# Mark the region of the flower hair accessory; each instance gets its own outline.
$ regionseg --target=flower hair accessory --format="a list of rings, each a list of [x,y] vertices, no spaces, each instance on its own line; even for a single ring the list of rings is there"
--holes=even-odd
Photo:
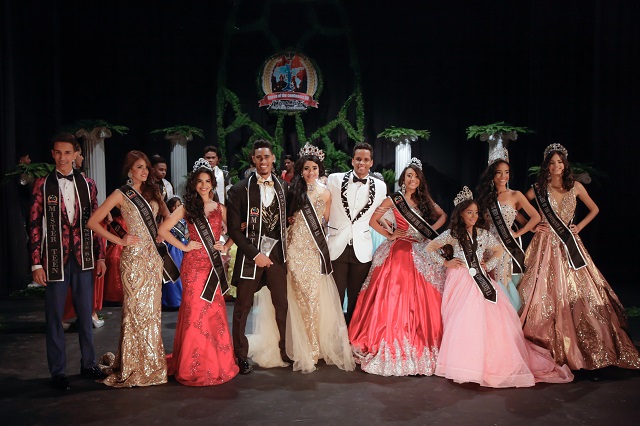
[[[473,200],[473,195],[470,189],[466,186],[463,187],[463,188],[454,199],[454,206],[456,206],[460,203],[467,200]]]
[[[406,167],[414,165],[412,166],[414,166],[421,170],[422,170],[422,161],[415,157],[412,157],[410,161],[407,163]]]
[[[322,161],[324,160],[325,156],[324,152],[319,148],[310,144],[311,143],[307,142],[300,151],[299,154],[300,157],[305,156],[315,156],[319,158],[321,162]]]
[[[192,170],[194,172],[201,168],[204,168],[213,171],[213,169],[207,160],[203,158],[199,158],[195,163]]]
[[[558,152],[562,153],[565,157],[568,157],[568,152],[566,148],[560,144],[558,143],[553,143],[555,144],[551,144],[545,148],[544,152],[543,159],[547,158],[548,155],[553,152]]]
[[[501,160],[506,162],[509,163],[509,156],[508,151],[506,148],[502,147],[502,148],[495,149],[491,151],[488,161],[488,165],[490,165],[496,162]]]

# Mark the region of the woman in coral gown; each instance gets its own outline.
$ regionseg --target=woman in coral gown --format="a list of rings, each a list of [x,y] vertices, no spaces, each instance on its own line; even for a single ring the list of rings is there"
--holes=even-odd
[[[610,366],[636,369],[640,368],[640,357],[638,351],[625,330],[627,324],[624,309],[615,293],[594,263],[579,237],[579,232],[598,214],[598,208],[581,183],[574,181],[567,158],[568,152],[561,144],[552,144],[546,148],[536,185],[526,193],[527,198],[536,199],[536,203],[549,206],[546,210],[540,209],[543,219],[536,229],[535,235],[527,248],[525,262],[526,270],[519,287],[524,306],[520,316],[526,338],[548,349],[559,364],[568,364],[572,370],[592,370]],[[589,212],[579,223],[574,223],[574,215],[578,199],[584,203]],[[569,257],[560,236],[564,230],[569,246],[575,247],[575,256]],[[550,227],[547,217],[551,217],[556,226]],[[552,210],[557,220],[548,214]]]
[[[287,291],[288,305],[286,349],[287,355],[293,362],[293,369],[307,373],[315,370],[319,359],[323,359],[326,363],[347,371],[355,370],[355,365],[349,343],[347,329],[332,271],[326,240],[322,232],[315,239],[310,229],[322,229],[322,221],[328,222],[331,194],[317,178],[325,173],[322,161],[325,153],[310,145],[305,145],[301,151],[301,156],[294,165],[294,176],[289,186],[287,205],[288,209],[287,216],[293,218],[292,223],[287,230]]]
[[[434,373],[442,332],[440,308],[442,287],[444,283],[444,269],[430,260],[425,251],[426,242],[437,234],[435,230],[445,224],[447,216],[441,208],[431,199],[419,160],[413,159],[398,178],[403,190],[384,200],[370,219],[370,225],[387,239],[376,251],[369,274],[361,290],[349,328],[349,335],[354,354],[363,371],[384,376],[430,375]],[[392,212],[396,225],[392,234],[380,224]]]
[[[181,269],[183,292],[173,344],[173,353],[168,356],[168,372],[180,383],[187,386],[207,386],[225,383],[237,375],[239,371],[235,361],[233,346],[227,319],[226,306],[221,288],[226,288],[226,279],[220,254],[212,251],[219,251],[225,254],[234,242],[229,238],[225,244],[220,243],[222,223],[226,220],[226,207],[213,200],[216,184],[213,170],[207,161],[201,158],[196,163],[186,182],[186,192],[183,205],[179,207],[160,226],[159,234],[171,244],[185,252]],[[186,245],[171,234],[171,230],[181,219],[186,219],[191,242]],[[209,251],[203,244],[203,240],[209,240],[212,246]],[[204,232],[210,233],[210,239],[200,236]]]
[[[182,283],[182,279],[178,278],[175,282],[171,281],[163,283],[162,294],[162,305],[163,309],[169,309],[174,310],[180,307],[183,292]],[[189,235],[186,221],[182,219],[175,224],[170,233],[183,244],[187,245],[189,240],[187,235]],[[177,267],[180,269],[184,254],[180,249],[172,244],[167,243],[169,253]],[[170,213],[173,213],[178,207],[182,205],[180,198],[176,196],[167,201],[167,207]]]
[[[489,225],[489,230],[497,240],[502,242],[503,247],[513,250],[512,254],[506,248],[496,267],[489,275],[503,288],[515,310],[519,311],[522,305],[516,286],[524,269],[524,253],[518,239],[535,227],[540,220],[540,216],[536,210],[520,191],[509,189],[510,167],[507,149],[501,150],[493,150],[494,157],[489,159],[489,164],[482,175],[476,191],[478,203],[485,220]],[[513,231],[512,227],[520,209],[524,210],[530,218],[518,229]],[[500,227],[504,234],[502,239],[496,223]],[[514,260],[517,272],[514,277]]]
[[[471,191],[466,187],[456,198],[450,228],[428,244],[427,249],[434,261],[442,264],[448,268],[442,303],[442,316],[444,331],[435,374],[459,383],[474,382],[484,386],[497,388],[533,386],[536,382],[565,383],[573,380],[573,375],[567,366],[558,367],[548,351],[525,340],[517,314],[502,287],[489,278],[485,271],[495,268],[503,253],[503,248],[492,234],[475,224],[483,219],[478,214],[478,205],[472,198]],[[446,260],[440,254],[440,249],[449,244],[453,247],[453,257]]]
[[[161,286],[163,275],[163,261],[157,249],[152,234],[133,200],[140,200],[145,206],[150,218],[150,225],[155,227],[155,217],[159,211],[168,218],[168,211],[155,183],[148,179],[151,166],[148,158],[143,152],[133,150],[125,156],[123,171],[128,177],[127,185],[113,192],[89,219],[88,226],[95,232],[113,243],[124,246],[120,260],[120,267],[124,293],[120,339],[118,349],[112,368],[114,372],[103,381],[105,385],[119,388],[162,384],[167,382],[166,361],[161,333]],[[128,234],[122,238],[106,230],[100,224],[114,207],[119,208],[126,223]]]

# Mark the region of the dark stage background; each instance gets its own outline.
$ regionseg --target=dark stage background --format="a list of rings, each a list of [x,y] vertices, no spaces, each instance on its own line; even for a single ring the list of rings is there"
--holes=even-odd
[[[465,184],[473,187],[486,164],[487,143],[466,139],[465,127],[502,121],[529,127],[537,131],[510,144],[513,187],[523,190],[528,186],[527,167],[540,164],[544,147],[556,141],[567,146],[572,161],[587,162],[608,175],[586,187],[602,211],[582,234],[591,255],[626,304],[640,303],[635,284],[635,254],[630,248],[639,235],[635,228],[636,126],[640,117],[638,67],[640,60],[639,3],[619,0],[505,1],[380,2],[357,1],[343,2],[355,48],[351,49],[344,39],[311,38],[303,49],[321,68],[325,82],[319,109],[304,114],[305,125],[312,131],[334,116],[352,89],[354,74],[347,61],[355,52],[364,96],[367,141],[374,142],[376,167],[393,168],[393,145],[375,136],[390,125],[431,130],[432,139],[413,143],[413,154],[422,159],[434,198],[450,213],[454,194]],[[121,161],[126,151],[136,149],[169,157],[169,142],[149,136],[151,130],[176,124],[187,124],[204,129],[206,137],[189,143],[189,162],[196,161],[205,145],[216,142],[215,101],[227,19],[235,3],[228,1],[107,1],[103,2],[65,1],[2,0],[0,71],[2,170],[15,165],[17,152],[28,152],[34,161],[51,161],[47,141],[62,127],[83,118],[99,118],[130,127],[128,134],[107,139],[107,188],[110,193],[119,183]],[[266,129],[273,126],[273,117],[257,108],[256,74],[266,57],[273,53],[261,32],[239,36],[232,44],[226,73],[245,110]],[[12,183],[1,188],[0,295],[25,286],[26,248],[19,215],[17,188]],[[244,25],[261,16],[265,5],[270,5],[270,34],[278,37],[284,47],[295,44],[304,28],[308,2],[243,1],[239,22]],[[319,18],[329,27],[340,22],[339,8],[329,1],[316,6]],[[227,161],[232,169],[248,134],[240,130],[229,138]],[[338,130],[331,139],[349,153],[354,143]],[[290,152],[297,143],[292,125],[286,130],[287,148]]]

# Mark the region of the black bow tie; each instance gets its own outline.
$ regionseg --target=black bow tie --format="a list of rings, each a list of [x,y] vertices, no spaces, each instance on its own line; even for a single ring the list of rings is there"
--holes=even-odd
[[[359,182],[365,184],[368,182],[368,179],[366,178],[359,179],[354,173],[353,178],[353,183],[357,183]]]
[[[68,175],[63,175],[59,172],[56,172],[56,175],[58,179],[66,179],[70,181],[73,181],[73,173]]]

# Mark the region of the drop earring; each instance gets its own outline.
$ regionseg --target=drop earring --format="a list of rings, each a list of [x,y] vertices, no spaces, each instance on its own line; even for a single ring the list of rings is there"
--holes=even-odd
[[[406,192],[406,185],[403,183],[401,186],[401,193],[404,195]]]
[[[132,176],[131,172],[128,172],[127,177],[128,175],[127,183],[126,181],[127,185],[132,186],[133,184]]]

